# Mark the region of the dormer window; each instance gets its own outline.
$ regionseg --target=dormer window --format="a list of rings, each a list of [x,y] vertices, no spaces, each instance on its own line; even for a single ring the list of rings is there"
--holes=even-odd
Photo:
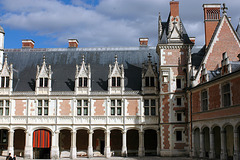
[[[1,88],[8,88],[9,86],[9,77],[7,76],[2,76],[1,79]]]
[[[48,87],[48,78],[40,78],[39,85],[41,87]]]
[[[121,86],[121,82],[120,77],[112,77],[112,86],[115,87],[120,87]]]
[[[154,77],[145,77],[145,86],[148,87],[154,87],[155,86],[154,83]]]
[[[88,78],[86,77],[80,77],[79,80],[79,87],[87,87],[88,85],[86,84],[88,84],[87,80],[88,82]]]
[[[13,69],[12,64],[8,65],[7,61],[7,57],[5,54],[4,63],[1,69],[0,70],[0,86],[1,94],[10,94],[11,90],[12,92],[13,76]]]

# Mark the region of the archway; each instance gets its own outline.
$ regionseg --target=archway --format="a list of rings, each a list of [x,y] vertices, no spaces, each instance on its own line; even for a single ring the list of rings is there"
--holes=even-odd
[[[43,129],[40,129],[33,132],[33,158],[36,159],[50,159],[51,145],[51,132],[47,130]]]
[[[210,136],[209,129],[210,128],[206,127],[203,129],[204,141],[204,149],[205,153],[204,157],[209,157],[210,147]]]
[[[216,158],[220,158],[221,150],[221,130],[219,126],[217,126],[213,128],[214,140],[214,144],[215,156]]]
[[[25,140],[25,131],[21,129],[17,129],[16,131],[15,129],[14,136],[14,154],[18,156],[22,157],[24,156]]]
[[[110,142],[111,150],[113,156],[121,156],[122,142],[122,134],[121,130],[114,129],[116,130],[111,130],[110,138]]]
[[[195,152],[195,156],[198,157],[200,156],[200,129],[198,128],[197,127],[194,131],[194,147],[195,151],[193,152]]]
[[[233,159],[234,147],[234,137],[233,130],[233,126],[229,125],[228,124],[225,128],[226,134],[226,147],[227,155],[228,159]]]
[[[134,129],[130,129],[132,130],[128,130],[127,133],[127,150],[128,156],[136,156],[138,155],[139,139],[139,135],[138,130]]]
[[[76,144],[77,150],[77,156],[79,157],[83,157],[87,156],[88,146],[88,141],[89,137],[88,132],[87,130],[77,130]]]
[[[59,137],[59,146],[60,154],[60,158],[70,158],[70,154],[71,142],[71,134],[70,130],[64,129],[62,130],[60,130]]]
[[[153,156],[157,155],[157,132],[155,130],[149,129],[147,130],[145,130],[144,133],[144,139],[145,155],[148,156]]]
[[[8,148],[8,130],[4,129],[1,129],[0,132],[0,155],[5,155],[8,153],[6,152]]]
[[[93,137],[93,156],[102,156],[104,155],[105,143],[105,137],[104,130],[103,130],[97,129],[99,130],[94,130]]]

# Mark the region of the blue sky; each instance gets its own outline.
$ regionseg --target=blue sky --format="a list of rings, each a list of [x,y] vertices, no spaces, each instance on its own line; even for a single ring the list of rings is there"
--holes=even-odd
[[[68,47],[68,38],[75,38],[79,40],[79,47],[105,47],[128,46],[138,46],[138,37],[148,37],[150,46],[156,46],[157,42],[157,28],[158,12],[161,12],[162,21],[166,21],[169,11],[169,0],[0,0],[0,25],[5,29],[5,48],[21,48],[21,39],[33,39],[35,42],[35,48],[53,48],[57,47],[62,48]],[[190,36],[195,36],[197,45],[202,45],[204,41],[203,11],[202,4],[206,3],[223,3],[225,0],[180,0],[180,16],[187,31]],[[240,15],[239,7],[240,0],[225,1],[228,8],[228,16],[232,17],[233,28],[236,28]]]

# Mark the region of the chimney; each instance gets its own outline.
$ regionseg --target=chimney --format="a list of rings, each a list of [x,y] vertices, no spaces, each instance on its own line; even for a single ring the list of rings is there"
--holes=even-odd
[[[78,47],[78,43],[79,43],[77,39],[68,39],[69,47],[70,48],[77,48]]]
[[[170,1],[170,16],[176,17],[179,16],[179,1]]]
[[[220,10],[221,4],[205,4],[203,5],[204,15],[205,31],[205,44],[207,48],[209,44],[213,34],[220,19]]]
[[[148,46],[148,40],[150,39],[146,38],[139,38],[140,46]]]
[[[29,39],[26,39],[22,40],[22,48],[34,48],[34,46],[35,42],[33,40]]]
[[[189,37],[190,41],[194,44],[195,44],[195,37]]]

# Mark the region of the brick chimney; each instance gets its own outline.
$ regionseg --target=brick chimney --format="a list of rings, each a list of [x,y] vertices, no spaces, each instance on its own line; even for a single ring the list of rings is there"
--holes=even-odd
[[[139,38],[140,46],[148,46],[148,40],[150,39],[146,38]]]
[[[205,4],[203,5],[204,15],[205,31],[205,44],[207,48],[209,44],[213,34],[220,19],[220,12],[221,4]]]
[[[195,44],[195,37],[189,37],[190,41],[194,44]]]
[[[69,47],[70,48],[77,48],[78,47],[78,43],[79,43],[77,39],[68,39]]]
[[[170,1],[170,16],[176,17],[179,16],[179,1]]]
[[[29,39],[26,39],[22,40],[22,48],[34,48],[34,46],[35,42],[33,40]]]

